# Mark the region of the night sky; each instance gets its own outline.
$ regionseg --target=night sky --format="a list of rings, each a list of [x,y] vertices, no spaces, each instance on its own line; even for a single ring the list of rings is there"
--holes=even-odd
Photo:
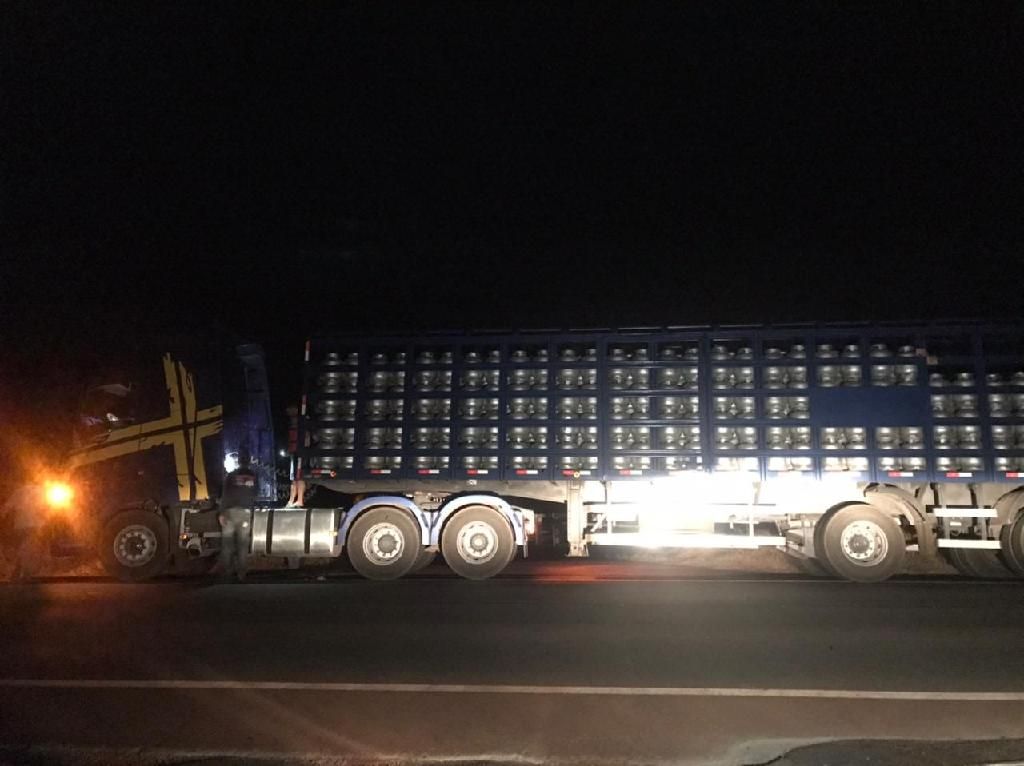
[[[802,320],[1021,316],[1020,278],[1024,249],[1024,4],[999,2],[703,3],[59,3],[37,1],[0,4],[2,87],[2,350],[8,405],[35,374],[52,386],[129,334],[226,330],[298,352],[302,336],[319,330],[590,326]]]

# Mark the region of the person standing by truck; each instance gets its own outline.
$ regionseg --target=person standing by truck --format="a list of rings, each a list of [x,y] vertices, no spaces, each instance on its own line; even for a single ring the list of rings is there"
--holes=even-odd
[[[299,410],[297,406],[291,405],[286,408],[286,413],[288,417],[288,441],[287,452],[290,460],[291,480],[291,486],[289,498],[285,507],[303,507],[306,485],[302,477],[300,468],[297,460],[299,432]]]
[[[243,451],[239,456],[239,467],[226,475],[218,518],[222,529],[220,560],[223,577],[231,579],[232,575],[240,582],[245,580],[251,533],[250,518],[256,495],[257,476],[251,465],[250,455]]]
[[[41,542],[41,532],[46,520],[45,488],[39,484],[30,483],[21,486],[8,498],[0,509],[0,524],[7,547],[13,552],[14,568],[9,579],[14,582],[22,582],[32,577],[38,567]]]

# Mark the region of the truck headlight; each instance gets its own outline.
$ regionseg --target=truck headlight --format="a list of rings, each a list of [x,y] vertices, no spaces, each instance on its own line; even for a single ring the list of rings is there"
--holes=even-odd
[[[45,486],[45,501],[49,508],[56,510],[61,510],[69,508],[74,498],[74,493],[73,489],[69,484],[62,482],[48,482]]]

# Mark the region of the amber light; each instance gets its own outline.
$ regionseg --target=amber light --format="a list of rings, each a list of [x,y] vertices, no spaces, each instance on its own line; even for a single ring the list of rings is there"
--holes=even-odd
[[[65,509],[70,506],[74,497],[74,492],[70,485],[62,482],[48,482],[45,488],[45,498],[47,503],[51,508],[58,509]]]

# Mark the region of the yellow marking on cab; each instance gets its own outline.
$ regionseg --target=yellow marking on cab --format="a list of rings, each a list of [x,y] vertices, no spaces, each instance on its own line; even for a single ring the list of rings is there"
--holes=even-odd
[[[82,449],[72,454],[69,463],[69,469],[140,452],[162,446],[173,447],[179,495],[181,501],[208,499],[209,495],[202,443],[205,438],[219,433],[223,429],[222,405],[197,410],[194,377],[181,363],[174,360],[168,353],[162,359],[168,398],[168,416],[148,422],[110,431],[99,443]],[[195,489],[194,494],[190,477],[194,477]],[[191,467],[189,457],[191,451]]]

